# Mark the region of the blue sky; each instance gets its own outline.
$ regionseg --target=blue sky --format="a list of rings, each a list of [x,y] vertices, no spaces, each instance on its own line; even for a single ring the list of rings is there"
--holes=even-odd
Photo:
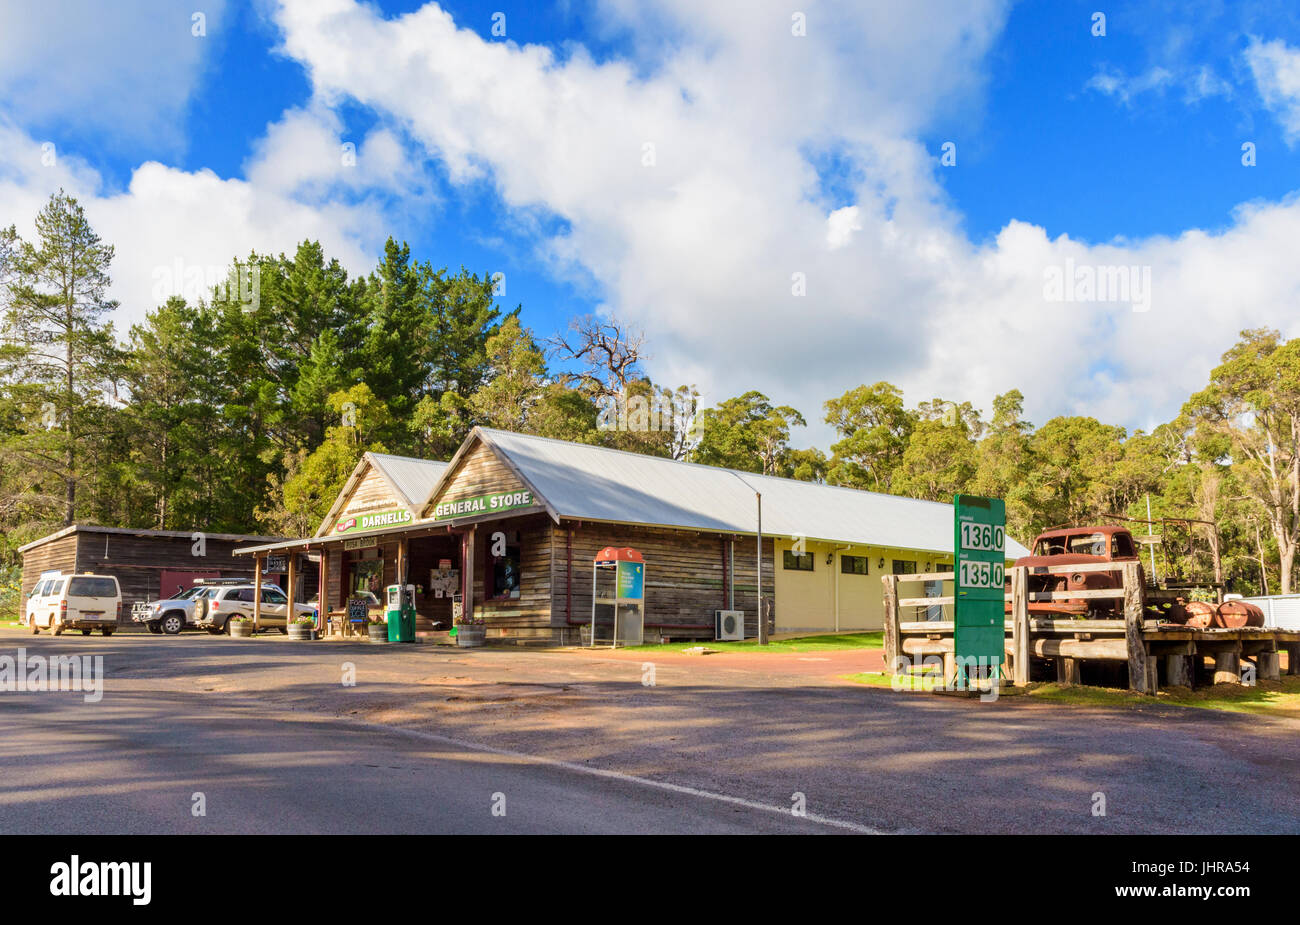
[[[1288,4],[1135,2],[1106,9],[1105,36],[1093,36],[1095,3],[980,0],[922,5],[802,3],[806,35],[792,28],[791,4],[741,3],[698,10],[684,0],[448,3],[234,0],[208,4],[205,36],[192,37],[190,13],[156,0],[137,0],[109,20],[96,3],[3,12],[11,46],[0,68],[0,125],[13,152],[52,142],[62,157],[57,170],[35,171],[19,156],[0,170],[0,221],[24,224],[51,184],[71,186],[119,252],[120,325],[146,311],[159,266],[220,262],[252,248],[290,251],[299,236],[319,237],[354,271],[367,269],[389,232],[435,264],[506,274],[505,302],[543,337],[583,312],[612,311],[646,329],[656,380],[698,383],[712,402],[755,387],[817,419],[821,401],[861,382],[898,381],[912,403],[939,395],[986,406],[997,391],[1020,387],[1033,417],[1085,412],[1135,428],[1170,417],[1242,326],[1291,326],[1299,281],[1287,270],[1300,160],[1300,11]],[[1042,274],[1065,258],[1085,264],[1154,267],[1152,307],[1043,305]],[[27,45],[58,25],[74,62],[53,78]],[[322,161],[342,141],[357,145],[363,169],[349,173]],[[1038,357],[1065,336],[1077,340],[1079,356],[1061,368]],[[796,273],[807,278],[807,301],[791,301]],[[939,163],[944,143],[956,144],[956,166]],[[1255,145],[1257,166],[1242,166],[1244,142]],[[1181,360],[1151,360],[1155,341]],[[506,36],[492,36],[495,13],[505,14]]]

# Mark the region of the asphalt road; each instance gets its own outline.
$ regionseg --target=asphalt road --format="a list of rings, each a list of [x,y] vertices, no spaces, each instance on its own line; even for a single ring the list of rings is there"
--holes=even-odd
[[[720,656],[698,659],[503,650],[225,639],[205,636],[33,637],[0,630],[0,654],[103,654],[107,681],[102,702],[86,704],[79,693],[0,693],[0,833],[63,833],[980,832],[1300,833],[1300,738],[1296,722],[1168,707],[1100,710],[1003,699],[995,704],[847,685],[822,671],[817,658],[763,670]],[[196,793],[203,794],[205,816],[192,814]]]

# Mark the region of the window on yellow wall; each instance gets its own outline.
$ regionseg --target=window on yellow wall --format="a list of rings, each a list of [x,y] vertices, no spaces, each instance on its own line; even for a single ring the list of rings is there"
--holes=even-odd
[[[917,574],[917,562],[908,560],[892,560],[892,574]]]
[[[787,570],[804,571],[810,572],[814,570],[813,557],[813,553],[797,553],[786,549],[783,553],[783,568]]]
[[[841,571],[843,574],[864,575],[869,575],[868,557],[858,556],[843,555],[841,558]]]

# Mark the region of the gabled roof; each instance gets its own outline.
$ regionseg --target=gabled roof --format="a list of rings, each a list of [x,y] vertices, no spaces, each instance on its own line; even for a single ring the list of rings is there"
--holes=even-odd
[[[390,488],[397,503],[411,512],[418,519],[422,503],[447,469],[448,463],[366,451],[362,456],[318,528],[316,536],[325,534],[346,503],[353,490],[372,467]]]
[[[757,533],[756,491],[762,494],[763,533],[858,545],[937,552],[951,551],[954,537],[953,507],[947,504],[738,471],[487,428],[476,428],[457,455],[458,459],[477,438],[496,450],[556,517],[745,534]],[[1029,553],[1026,548],[1008,536],[1007,556],[1012,559]],[[450,467],[426,497],[417,518],[452,474]]]
[[[415,513],[448,467],[449,463],[378,453],[367,453],[366,455],[374,466],[393,487],[401,502]]]

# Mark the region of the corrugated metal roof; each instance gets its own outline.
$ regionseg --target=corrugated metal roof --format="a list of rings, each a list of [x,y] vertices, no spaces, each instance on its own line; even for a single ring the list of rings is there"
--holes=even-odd
[[[417,511],[448,467],[449,463],[372,452],[367,454],[373,463],[402,496],[399,500],[404,502],[406,507]]]
[[[506,455],[530,484],[563,517],[753,534],[756,530],[756,490],[762,494],[763,532],[768,535],[803,536],[816,540],[933,552],[951,552],[953,541],[953,508],[948,504],[755,474],[481,427],[479,433]],[[1029,554],[1026,548],[1008,536],[1006,553],[1010,559]]]

